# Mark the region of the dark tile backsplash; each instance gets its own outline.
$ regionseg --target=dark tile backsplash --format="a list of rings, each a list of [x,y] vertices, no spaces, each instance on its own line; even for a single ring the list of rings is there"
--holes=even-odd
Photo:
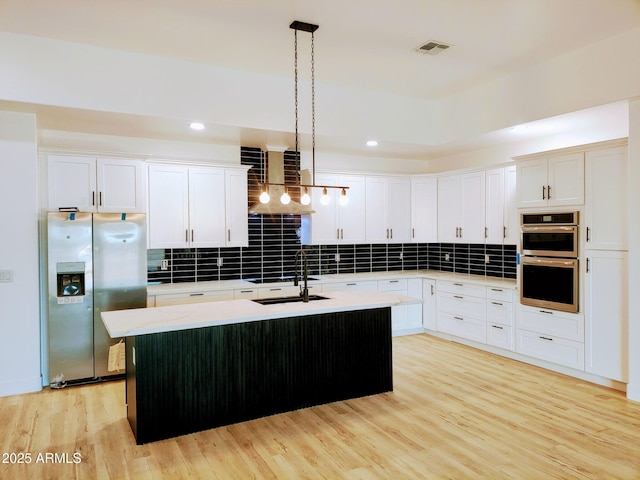
[[[160,249],[148,250],[148,282],[153,283],[170,283],[242,279],[271,279],[294,274],[295,254],[300,248],[299,231],[301,227],[301,217],[296,215],[249,215],[249,246],[241,248]],[[516,279],[516,245],[503,245],[430,243],[426,244],[380,244],[304,246],[311,275],[428,269]],[[255,203],[260,192],[259,182],[262,178],[262,158],[260,149],[242,147],[241,152],[242,164],[253,166],[249,171],[249,204]],[[298,169],[298,160],[294,152],[285,152],[285,173],[287,181],[294,182]],[[167,266],[163,270],[163,259]]]

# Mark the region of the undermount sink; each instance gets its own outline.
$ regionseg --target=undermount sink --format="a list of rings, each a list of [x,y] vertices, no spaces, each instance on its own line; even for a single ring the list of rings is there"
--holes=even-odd
[[[303,302],[303,298],[300,296],[287,296],[285,297],[278,297],[258,299],[253,299],[254,302],[259,303],[263,305],[282,304],[287,303],[296,303]],[[318,295],[309,295],[309,301],[311,301],[327,299],[329,297],[325,297]]]

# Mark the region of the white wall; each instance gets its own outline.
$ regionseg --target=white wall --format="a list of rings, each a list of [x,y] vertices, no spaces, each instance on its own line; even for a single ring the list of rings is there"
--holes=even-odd
[[[38,185],[36,115],[0,112],[0,270],[11,270],[13,274],[13,283],[0,283],[0,396],[36,391],[41,388],[40,367],[40,348],[38,234]]]
[[[640,205],[640,190],[638,186],[640,182],[640,98],[629,103],[629,135],[628,158],[629,184],[628,198],[629,206],[628,210],[629,280],[629,308],[628,312],[629,318],[629,382],[627,388],[627,397],[640,402],[640,297],[638,293],[640,289],[640,215],[638,211],[638,205]]]

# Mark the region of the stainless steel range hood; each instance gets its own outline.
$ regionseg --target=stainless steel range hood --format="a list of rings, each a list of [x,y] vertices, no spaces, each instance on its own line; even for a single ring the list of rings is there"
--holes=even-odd
[[[282,204],[279,197],[285,192],[284,157],[284,149],[270,149],[268,146],[267,153],[267,183],[273,184],[268,186],[268,191],[271,198],[269,203],[265,204],[258,202],[252,205],[249,209],[249,214],[290,214],[301,215],[310,214],[315,212],[310,205],[306,206],[292,200],[289,204]]]

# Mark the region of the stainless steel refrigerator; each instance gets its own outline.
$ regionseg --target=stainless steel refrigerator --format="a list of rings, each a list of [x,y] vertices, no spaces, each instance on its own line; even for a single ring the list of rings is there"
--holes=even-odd
[[[100,316],[101,311],[146,307],[147,287],[146,219],[144,214],[112,214],[69,212],[48,213],[47,231],[48,297],[47,319],[48,341],[48,368],[49,382],[52,387],[59,387],[74,381],[100,379],[124,373],[123,371],[108,371],[109,348],[121,340],[109,338]]]

